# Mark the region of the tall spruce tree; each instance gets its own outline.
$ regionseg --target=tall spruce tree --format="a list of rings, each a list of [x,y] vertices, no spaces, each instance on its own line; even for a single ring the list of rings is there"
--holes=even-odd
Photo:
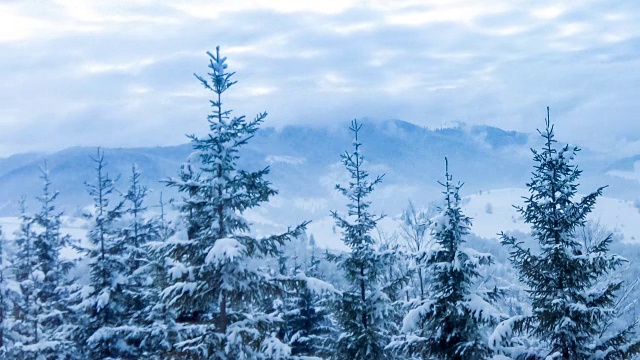
[[[128,356],[138,358],[145,352],[156,350],[152,347],[146,349],[141,346],[142,342],[147,336],[151,323],[146,310],[152,300],[154,305],[158,301],[154,278],[156,269],[153,265],[153,254],[149,251],[148,244],[162,239],[164,230],[161,223],[154,217],[147,218],[147,208],[145,201],[149,192],[148,188],[140,183],[141,175],[136,165],[133,165],[129,182],[129,188],[123,198],[123,214],[120,235],[123,248],[122,253],[125,257],[123,275],[126,280],[122,285],[126,307],[125,319],[122,323],[121,332],[127,340],[130,350]]]
[[[168,185],[176,188],[185,195],[179,207],[187,234],[178,234],[165,243],[165,252],[169,259],[171,283],[162,293],[164,300],[176,313],[181,341],[176,344],[174,357],[229,359],[275,359],[288,356],[291,350],[276,338],[276,325],[281,319],[261,305],[266,298],[278,296],[282,291],[282,285],[275,281],[259,265],[260,258],[277,256],[283,243],[299,235],[304,228],[305,223],[280,235],[258,239],[250,235],[250,224],[241,216],[245,211],[256,207],[277,193],[264,178],[269,172],[269,167],[254,172],[238,169],[239,151],[254,135],[267,115],[262,112],[250,121],[243,116],[231,116],[231,110],[223,109],[222,96],[236,82],[231,80],[235,73],[226,71],[227,65],[217,49],[215,54],[208,53],[210,58],[208,79],[195,75],[202,85],[213,93],[213,112],[208,118],[210,132],[205,138],[190,137],[195,152],[187,169],[183,168],[180,178],[168,180]]]
[[[440,209],[440,214],[431,220],[431,231],[435,243],[433,248],[423,252],[419,262],[424,264],[425,272],[430,275],[430,285],[423,298],[419,297],[410,303],[411,309],[403,319],[403,331],[409,334],[405,337],[400,337],[390,344],[390,348],[394,348],[404,355],[415,358],[452,360],[473,359],[488,359],[492,354],[487,342],[488,326],[497,324],[503,316],[491,303],[500,294],[496,289],[490,290],[474,289],[475,282],[480,277],[479,266],[492,264],[491,254],[480,253],[463,245],[472,225],[471,219],[462,213],[459,193],[462,183],[454,184],[446,164],[445,183],[440,183],[444,188],[444,203]]]
[[[125,252],[120,230],[117,223],[123,215],[123,201],[112,205],[111,201],[115,191],[115,183],[118,178],[110,178],[105,168],[106,164],[103,152],[98,149],[97,156],[92,158],[95,164],[96,177],[93,183],[86,182],[88,192],[94,201],[90,211],[86,216],[89,221],[88,244],[79,248],[88,261],[89,271],[89,285],[86,289],[84,298],[79,307],[85,314],[79,321],[76,335],[85,359],[118,359],[128,357],[132,350],[127,344],[119,328],[125,320],[127,306],[124,294],[124,286],[127,280],[124,275],[129,258]]]
[[[334,356],[338,359],[386,359],[385,347],[389,339],[389,330],[387,320],[390,313],[390,300],[386,292],[388,289],[382,281],[391,253],[378,251],[372,233],[381,217],[370,212],[370,202],[367,198],[381,181],[383,176],[378,176],[372,181],[368,180],[369,173],[363,169],[364,159],[358,137],[361,126],[355,119],[349,127],[354,136],[354,149],[352,153],[346,152],[341,155],[342,163],[350,175],[351,180],[347,186],[336,185],[336,189],[348,199],[347,216],[343,216],[334,210],[331,214],[337,227],[340,228],[344,244],[352,250],[348,254],[332,257],[344,272],[350,286],[343,293],[339,306],[339,319],[341,330]]]
[[[41,326],[40,322],[41,308],[38,298],[38,291],[41,287],[44,276],[39,267],[38,257],[34,244],[35,235],[33,217],[28,214],[25,205],[26,200],[22,198],[20,204],[20,225],[15,234],[16,255],[14,263],[14,278],[19,289],[19,298],[14,302],[12,330],[17,336],[16,342],[9,353],[11,357],[28,360],[37,358],[37,348],[33,345],[38,343],[41,332]]]
[[[57,210],[56,203],[58,192],[53,190],[46,162],[41,169],[41,178],[43,182],[42,194],[36,198],[40,204],[40,210],[33,216],[34,232],[33,248],[37,258],[37,266],[42,274],[42,280],[36,292],[36,296],[40,309],[39,319],[40,329],[38,352],[40,356],[56,356],[62,359],[72,356],[76,353],[75,345],[72,337],[69,333],[70,328],[69,315],[71,311],[68,297],[72,291],[73,286],[68,276],[70,271],[74,266],[74,261],[61,257],[61,252],[71,245],[71,235],[61,233],[62,217],[63,213]]]
[[[21,206],[21,225],[16,234],[17,251],[14,266],[14,278],[19,286],[20,291],[14,293],[13,323],[16,341],[11,352],[12,356],[24,359],[56,358],[65,359],[75,355],[75,346],[69,335],[69,310],[67,299],[70,292],[70,283],[67,276],[74,262],[60,258],[62,249],[70,244],[70,236],[62,234],[60,230],[62,213],[57,211],[55,204],[58,193],[52,190],[46,162],[41,171],[41,178],[43,182],[43,192],[37,199],[41,206],[39,211],[34,215],[27,215],[23,200]]]
[[[525,201],[525,207],[517,207],[518,211],[532,228],[532,236],[538,241],[539,249],[533,250],[526,248],[513,237],[502,234],[502,243],[510,248],[510,260],[519,272],[520,280],[528,287],[533,309],[531,315],[510,319],[499,326],[493,336],[494,346],[499,347],[499,342],[514,330],[533,336],[547,346],[538,352],[502,349],[514,358],[578,360],[587,359],[629,359],[640,352],[640,345],[634,337],[635,323],[619,331],[612,331],[608,326],[615,314],[616,295],[622,283],[607,276],[618,268],[626,260],[608,252],[612,239],[611,234],[587,245],[576,238],[576,230],[585,224],[586,219],[605,187],[601,187],[580,199],[575,200],[581,169],[570,163],[579,151],[578,147],[557,147],[553,126],[549,119],[548,107],[544,130],[539,132],[544,140],[544,145],[541,150],[532,149],[535,165],[531,180],[528,184],[530,195]]]

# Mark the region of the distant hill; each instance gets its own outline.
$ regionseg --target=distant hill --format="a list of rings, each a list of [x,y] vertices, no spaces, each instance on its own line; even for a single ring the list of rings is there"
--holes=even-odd
[[[383,121],[364,121],[360,139],[368,163],[367,168],[372,175],[385,173],[384,182],[374,194],[374,209],[396,214],[410,199],[419,204],[441,197],[437,181],[442,179],[445,155],[449,158],[451,172],[456,180],[464,181],[463,195],[498,188],[523,187],[530,175],[532,164],[529,148],[533,143],[538,148],[540,141],[527,134],[512,132],[486,126],[460,126],[452,128],[429,129],[399,120]],[[254,221],[290,224],[301,220],[325,217],[331,209],[343,209],[344,200],[333,190],[337,182],[347,181],[347,174],[340,164],[340,154],[352,148],[352,139],[346,124],[341,129],[303,126],[288,126],[281,129],[265,128],[260,130],[244,150],[241,163],[244,168],[255,169],[271,166],[269,178],[280,193],[269,205],[253,213]],[[73,215],[80,208],[90,203],[83,183],[94,178],[93,164],[90,157],[96,155],[96,148],[72,148],[50,154],[21,154],[0,160],[0,216],[17,215],[19,198],[23,195],[27,196],[29,205],[34,206],[33,198],[40,190],[39,167],[46,161],[55,187],[60,193],[60,203],[68,214]],[[154,190],[154,197],[163,192],[167,198],[177,195],[159,181],[175,175],[191,151],[190,144],[169,147],[103,149],[108,163],[107,170],[113,176],[120,174],[119,188],[125,190],[133,162],[142,171],[145,184]],[[633,194],[640,192],[637,181],[606,175],[616,166],[586,150],[576,159],[584,170],[583,185],[588,186],[611,184],[606,195],[634,200]],[[628,161],[620,161],[620,166],[629,167]]]

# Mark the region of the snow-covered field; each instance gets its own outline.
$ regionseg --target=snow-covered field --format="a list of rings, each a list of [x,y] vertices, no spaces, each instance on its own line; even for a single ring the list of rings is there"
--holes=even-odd
[[[61,233],[70,235],[74,239],[82,240],[86,238],[87,226],[86,220],[82,218],[64,216],[61,218],[62,222]],[[17,217],[0,217],[0,226],[5,237],[10,239],[14,237],[14,233],[20,228],[20,219]],[[64,258],[71,259],[75,258],[79,255],[76,251],[70,248],[64,248],[61,254]]]
[[[467,215],[472,218],[473,224],[471,229],[472,233],[484,238],[496,238],[496,234],[502,231],[519,231],[527,233],[530,229],[512,205],[524,205],[523,197],[528,195],[527,189],[521,188],[506,188],[479,192],[463,197],[463,208]],[[635,207],[633,202],[604,196],[598,199],[595,209],[589,216],[589,220],[599,223],[611,231],[619,233],[623,236],[623,241],[629,243],[637,243],[640,239],[640,211]],[[308,225],[308,233],[313,234],[319,246],[330,249],[341,250],[347,250],[341,239],[341,235],[334,227],[334,220],[329,216],[315,219]],[[84,239],[86,235],[86,221],[81,218],[65,216],[63,220],[62,232],[70,235],[76,239]],[[265,216],[255,213],[247,214],[248,220],[257,225],[259,233],[267,234],[278,230],[281,226]],[[377,224],[380,234],[388,237],[394,234],[399,228],[398,216],[387,216]],[[18,217],[0,217],[0,225],[6,237],[11,238],[14,232],[18,229],[20,221]]]
[[[506,188],[479,192],[463,197],[463,209],[467,215],[471,217],[473,224],[471,230],[474,234],[484,238],[497,238],[497,234],[503,231],[517,231],[528,233],[531,229],[523,220],[513,205],[524,206],[524,197],[528,195],[528,190],[524,188]],[[588,220],[599,223],[610,231],[621,234],[625,243],[637,243],[640,239],[640,211],[635,207],[634,202],[603,196],[598,199],[595,210],[589,215]],[[341,250],[346,250],[340,235],[334,228],[334,220],[329,216],[316,219],[308,226],[309,233],[314,235],[320,247]],[[388,216],[379,222],[378,229],[381,233],[387,236],[393,235],[399,228],[398,216]]]
[[[528,196],[528,190],[523,188],[508,188],[488,191],[475,194],[465,197],[463,206],[467,215],[473,218],[472,232],[481,237],[494,238],[498,232],[516,230],[529,233],[530,228],[523,220],[513,205],[525,206],[523,197]],[[640,211],[635,207],[633,202],[602,196],[597,201],[594,211],[589,215],[588,220],[599,223],[611,231],[621,233],[625,242],[634,243],[640,239]]]

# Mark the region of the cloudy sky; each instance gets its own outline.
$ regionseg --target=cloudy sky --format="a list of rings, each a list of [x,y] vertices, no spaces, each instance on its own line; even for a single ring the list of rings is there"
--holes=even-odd
[[[204,132],[208,93],[194,80],[193,73],[206,73],[207,52],[219,44],[239,82],[226,99],[238,114],[250,115],[263,110],[270,112],[266,125],[278,127],[289,124],[343,125],[353,118],[399,118],[430,127],[447,126],[457,123],[486,124],[530,133],[543,124],[545,106],[550,105],[560,136],[568,141],[628,155],[640,152],[640,1],[455,1],[398,0],[394,1],[308,0],[269,1],[223,0],[195,1],[1,0],[0,11],[0,157],[23,151],[52,151],[75,145],[130,146],[168,145],[185,142],[184,133]]]

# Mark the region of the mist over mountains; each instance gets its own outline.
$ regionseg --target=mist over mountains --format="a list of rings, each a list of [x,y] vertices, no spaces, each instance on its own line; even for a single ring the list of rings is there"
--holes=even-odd
[[[534,135],[502,130],[494,127],[460,125],[452,128],[428,129],[401,120],[371,121],[364,120],[360,139],[371,176],[384,174],[383,182],[372,198],[374,210],[381,212],[397,214],[410,199],[418,205],[439,198],[441,189],[436,182],[444,177],[444,156],[448,157],[453,179],[464,182],[463,195],[485,190],[522,187],[530,177],[532,166],[530,147],[540,147],[542,141]],[[270,166],[271,172],[268,178],[280,192],[272,201],[252,215],[251,221],[267,223],[288,223],[327,216],[330,210],[341,209],[343,200],[334,190],[335,184],[347,180],[347,174],[340,164],[340,154],[351,147],[352,139],[346,122],[344,128],[289,126],[280,129],[262,128],[243,150],[240,167],[254,170]],[[24,195],[27,199],[27,206],[33,206],[41,185],[39,169],[46,162],[55,188],[60,192],[59,205],[67,214],[74,215],[91,201],[83,183],[94,179],[94,164],[90,157],[96,155],[96,148],[76,147],[50,154],[19,154],[0,160],[0,216],[15,216],[19,209],[19,200]],[[142,172],[144,184],[154,191],[149,201],[155,202],[161,191],[166,199],[177,196],[160,181],[178,173],[179,168],[192,151],[190,144],[177,146],[145,148],[104,148],[107,170],[112,177],[120,175],[119,188],[124,191],[133,163]],[[636,159],[630,158],[611,161],[592,150],[584,149],[575,160],[584,172],[582,178],[582,191],[589,191],[598,186],[609,184],[605,196],[634,200],[640,192],[640,187],[635,179],[618,175],[633,169]]]

